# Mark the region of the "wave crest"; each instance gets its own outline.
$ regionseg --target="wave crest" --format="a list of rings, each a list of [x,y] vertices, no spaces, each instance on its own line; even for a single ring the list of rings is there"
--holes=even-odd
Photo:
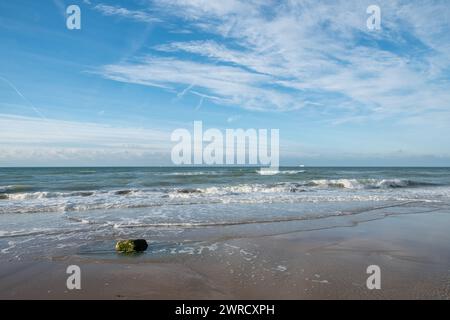
[[[312,180],[306,184],[307,186],[316,187],[336,188],[353,189],[372,189],[395,188],[419,187],[422,186],[437,186],[437,184],[430,183],[418,181],[409,180],[401,179],[321,179],[319,180]]]

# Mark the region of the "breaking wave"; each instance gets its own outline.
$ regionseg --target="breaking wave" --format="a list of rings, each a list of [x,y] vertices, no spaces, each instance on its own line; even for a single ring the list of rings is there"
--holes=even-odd
[[[437,184],[410,180],[394,179],[321,179],[317,180],[309,180],[298,182],[282,182],[274,184],[242,184],[227,186],[218,186],[198,188],[146,189],[97,190],[87,191],[61,192],[46,192],[48,191],[32,192],[0,193],[0,199],[7,200],[22,200],[45,199],[75,197],[86,197],[103,195],[128,196],[139,195],[150,192],[161,192],[171,194],[197,194],[201,193],[206,194],[249,193],[297,192],[306,191],[309,189],[337,189],[378,189],[401,188],[424,187],[441,186]],[[5,191],[7,187],[1,187]]]
[[[141,189],[94,190],[63,192],[49,192],[45,191],[35,192],[0,193],[0,213],[64,212],[73,211],[100,210],[130,208],[141,208],[171,205],[205,204],[226,203],[263,203],[286,202],[296,203],[300,202],[337,201],[370,201],[416,199],[427,192],[426,196],[446,196],[450,193],[448,188],[441,188],[435,189],[418,187],[431,187],[440,185],[418,181],[399,179],[320,179],[295,182],[282,182],[270,184],[265,183],[247,183],[232,185],[204,186],[184,188],[164,187]],[[401,188],[405,192],[384,192]]]
[[[324,187],[331,188],[358,189],[372,189],[395,188],[406,188],[410,187],[433,186],[438,186],[438,184],[410,180],[400,179],[336,179],[334,180],[323,179],[319,180],[312,180],[306,183],[306,186]]]

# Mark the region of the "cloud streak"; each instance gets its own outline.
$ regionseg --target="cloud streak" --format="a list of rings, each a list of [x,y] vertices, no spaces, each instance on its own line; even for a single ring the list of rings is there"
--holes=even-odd
[[[175,16],[206,39],[168,42],[155,46],[151,54],[122,63],[103,66],[99,71],[105,78],[174,90],[180,92],[194,83],[197,92],[214,97],[217,104],[231,105],[248,109],[284,111],[316,107],[334,110],[334,121],[344,121],[354,118],[381,119],[398,115],[424,113],[434,110],[444,110],[450,108],[450,95],[447,88],[450,83],[448,71],[450,67],[450,35],[448,23],[450,8],[445,1],[416,2],[405,4],[400,1],[379,1],[382,12],[382,31],[369,31],[366,26],[368,1],[285,1],[281,2],[235,1],[214,2],[198,0],[163,0],[153,4],[162,15]]]
[[[102,4],[98,4],[93,8],[106,16],[114,16],[123,18],[130,19],[141,22],[152,23],[161,22],[162,20],[144,11],[135,10],[131,10],[121,7]]]
[[[23,165],[34,164],[38,161],[43,164],[56,163],[64,164],[79,163],[93,164],[110,163],[135,163],[140,160],[140,164],[154,164],[156,159],[161,159],[167,155],[166,163],[171,150],[170,139],[170,133],[160,130],[119,127],[92,123],[35,118],[0,114],[0,126],[3,132],[0,136],[0,166],[19,164]]]

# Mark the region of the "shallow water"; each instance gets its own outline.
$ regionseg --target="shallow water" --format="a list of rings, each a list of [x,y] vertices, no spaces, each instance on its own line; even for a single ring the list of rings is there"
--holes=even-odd
[[[321,168],[285,167],[276,175],[261,175],[258,168],[234,168],[7,168],[0,169],[0,258],[19,259],[26,256],[52,256],[66,252],[107,252],[116,238],[143,237],[156,244],[165,244],[169,249],[178,243],[180,252],[191,240],[199,246],[208,245],[218,237],[236,237],[246,235],[258,235],[258,223],[278,223],[277,232],[329,228],[378,218],[391,214],[409,214],[418,211],[425,212],[448,206],[450,202],[450,168]]]

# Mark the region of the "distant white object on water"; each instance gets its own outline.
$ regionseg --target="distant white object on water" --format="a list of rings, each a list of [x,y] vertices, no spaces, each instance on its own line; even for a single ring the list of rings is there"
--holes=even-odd
[[[279,173],[280,171],[276,169],[272,168],[259,168],[261,169],[257,172],[261,175],[275,175]]]

